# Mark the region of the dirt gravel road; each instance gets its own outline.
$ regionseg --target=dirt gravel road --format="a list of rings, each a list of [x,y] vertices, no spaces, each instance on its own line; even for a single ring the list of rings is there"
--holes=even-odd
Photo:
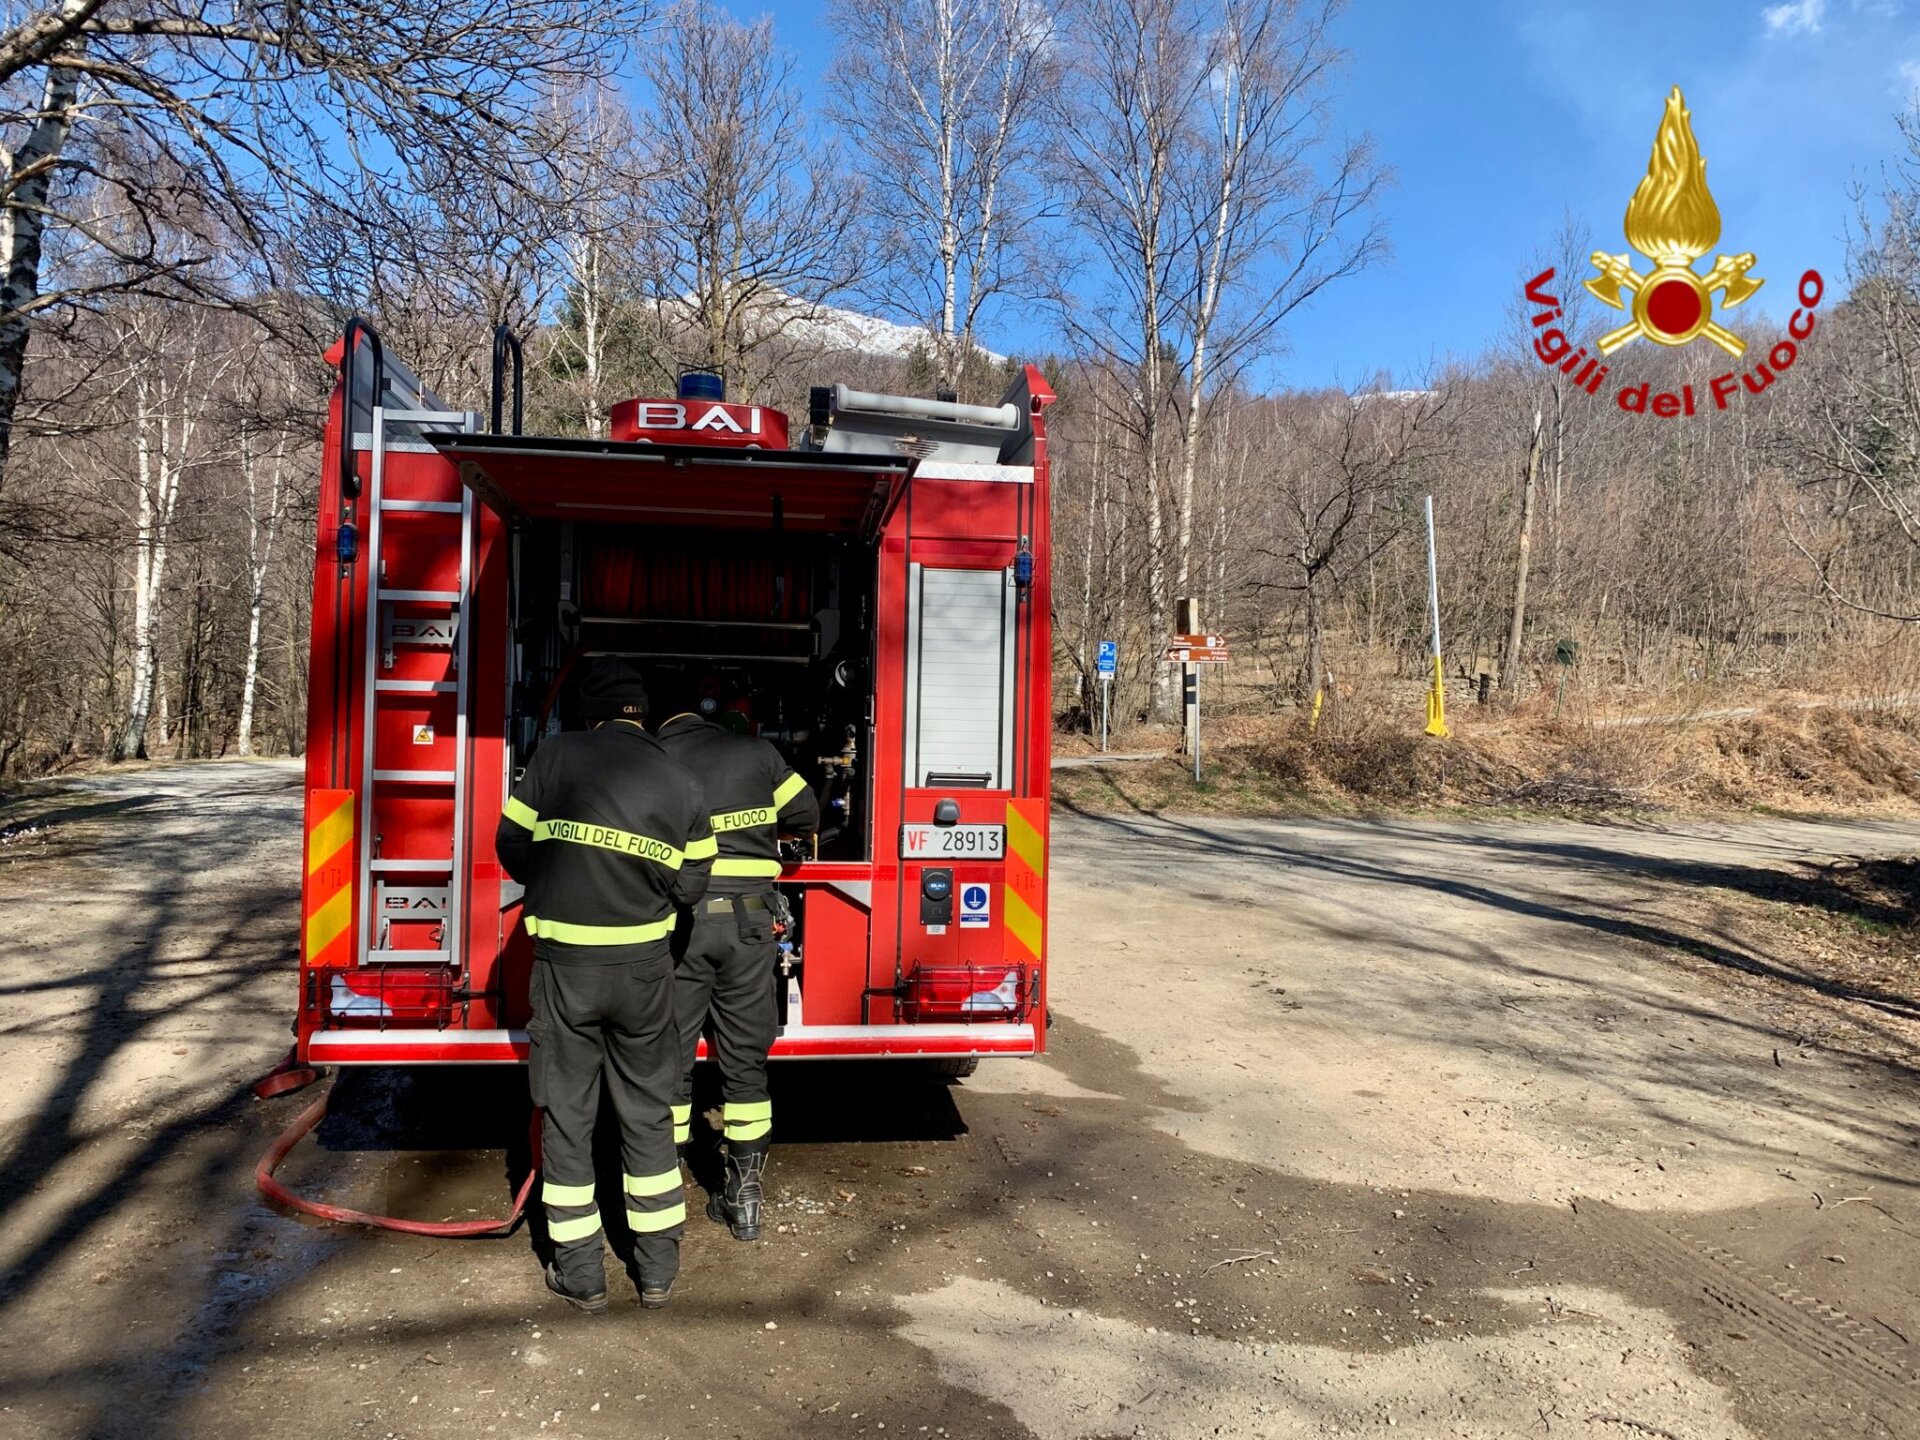
[[[1679,822],[1635,828],[1570,824],[1196,821],[1057,815],[1054,840],[1052,1049],[1044,1061],[991,1063],[965,1083],[874,1083],[870,1068],[790,1067],[778,1079],[773,1230],[750,1248],[697,1221],[672,1307],[581,1318],[543,1294],[527,1240],[432,1242],[319,1227],[270,1211],[252,1193],[252,1161],[304,1100],[253,1101],[244,1086],[285,1051],[298,875],[299,774],[287,764],[237,763],[117,772],[0,813],[0,1436],[303,1437],[1209,1436],[1670,1437],[1920,1436],[1920,1145],[1914,1072],[1820,1037],[1823,1007],[1875,1028],[1879,1054],[1909,1054],[1920,1024],[1907,1007],[1806,986],[1805,1010],[1759,1009],[1721,973],[1792,989],[1802,979],[1787,941],[1724,924],[1715,904],[1805,856],[1911,852],[1913,830],[1895,825]],[[497,1212],[524,1153],[521,1077],[504,1071],[346,1076],[330,1119],[287,1167],[292,1184],[332,1199],[438,1219]]]

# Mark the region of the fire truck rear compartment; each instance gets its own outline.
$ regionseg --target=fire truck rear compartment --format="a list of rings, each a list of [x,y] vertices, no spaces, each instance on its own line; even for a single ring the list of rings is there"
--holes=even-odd
[[[867,787],[874,549],[858,536],[813,532],[754,532],[742,529],[530,519],[517,526],[514,541],[509,709],[513,767],[517,772],[543,734],[578,725],[578,685],[589,661],[603,655],[629,657],[646,673],[656,706],[693,703],[725,727],[770,740],[813,787],[822,804],[821,859],[869,859],[869,825],[862,799]]]

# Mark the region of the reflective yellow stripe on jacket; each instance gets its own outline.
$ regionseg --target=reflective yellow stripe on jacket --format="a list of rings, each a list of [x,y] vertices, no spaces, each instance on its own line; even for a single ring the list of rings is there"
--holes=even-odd
[[[717,833],[776,824],[779,810],[806,787],[806,782],[798,773],[789,775],[773,792],[771,805],[751,807],[729,812],[717,813],[711,816],[712,829]]]
[[[529,935],[568,944],[588,946],[605,946],[639,944],[669,936],[675,928],[675,917],[671,915],[659,921],[627,926],[574,924],[526,915],[525,924]]]
[[[782,874],[783,864],[776,859],[739,858],[724,857],[714,860],[712,874],[717,877],[775,878]]]
[[[535,842],[556,840],[600,848],[652,861],[673,870],[680,869],[686,855],[681,850],[660,840],[607,826],[567,820],[540,820],[533,826]]]

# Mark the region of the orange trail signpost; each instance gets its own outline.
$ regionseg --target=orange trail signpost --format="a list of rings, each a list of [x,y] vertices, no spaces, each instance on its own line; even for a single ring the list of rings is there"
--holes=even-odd
[[[1198,671],[1192,667],[1203,665],[1223,665],[1230,662],[1230,651],[1227,638],[1217,635],[1190,633],[1173,635],[1163,655],[1164,662],[1181,664],[1182,671],[1182,687],[1188,719],[1195,782],[1202,777],[1201,761]]]

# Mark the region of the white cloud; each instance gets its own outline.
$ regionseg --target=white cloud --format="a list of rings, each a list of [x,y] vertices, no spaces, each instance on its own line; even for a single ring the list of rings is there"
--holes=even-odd
[[[1762,18],[1769,33],[1793,34],[1800,33],[1816,33],[1820,30],[1825,10],[1825,0],[1789,0],[1789,2],[1765,7],[1762,12]]]
[[[1903,97],[1910,97],[1920,90],[1920,61],[1908,60],[1900,63],[1897,70],[1899,80],[1898,93]]]

